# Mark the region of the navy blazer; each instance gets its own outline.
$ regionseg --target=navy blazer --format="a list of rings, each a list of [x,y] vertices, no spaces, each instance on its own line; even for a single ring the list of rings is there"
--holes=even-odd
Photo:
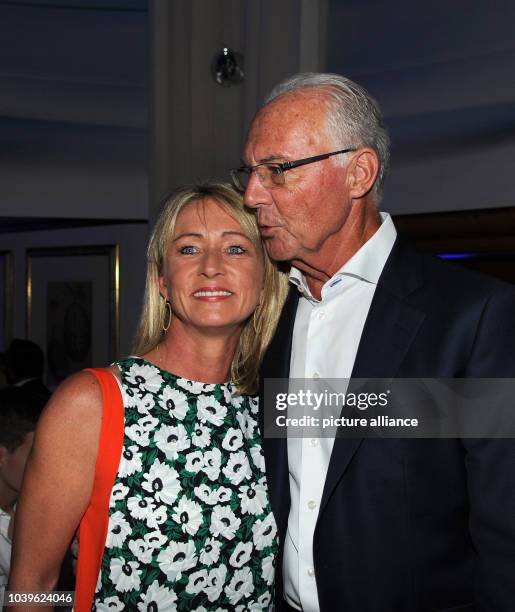
[[[515,440],[485,439],[335,439],[313,541],[314,564],[321,612],[513,612],[515,608]],[[354,378],[427,377],[515,377],[515,287],[471,272],[416,252],[410,245],[398,237],[380,277],[360,341],[352,374]],[[282,554],[290,504],[286,440],[263,438],[269,491],[281,543],[281,553],[276,570],[277,609],[282,607]],[[288,377],[298,292],[292,289],[284,308],[278,328],[261,368],[261,430],[264,412],[263,382],[265,378]]]

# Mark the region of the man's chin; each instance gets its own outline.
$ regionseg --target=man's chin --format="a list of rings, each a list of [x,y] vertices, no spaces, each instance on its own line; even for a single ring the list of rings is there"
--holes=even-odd
[[[266,238],[264,240],[265,247],[271,259],[275,261],[289,261],[295,257],[295,253],[294,249],[281,241],[274,237]]]

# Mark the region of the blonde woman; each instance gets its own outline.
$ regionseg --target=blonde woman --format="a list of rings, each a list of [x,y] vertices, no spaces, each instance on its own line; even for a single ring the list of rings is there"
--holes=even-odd
[[[48,405],[38,428],[33,456],[29,462],[18,512],[10,590],[33,592],[53,589],[64,553],[80,522],[76,610],[167,610],[268,609],[272,595],[277,536],[266,485],[255,396],[259,363],[274,331],[287,289],[287,279],[273,266],[262,247],[255,217],[242,206],[241,198],[229,185],[212,183],[179,191],[165,204],[150,240],[144,305],[133,356],[104,371],[86,371],[73,376],[60,387]]]

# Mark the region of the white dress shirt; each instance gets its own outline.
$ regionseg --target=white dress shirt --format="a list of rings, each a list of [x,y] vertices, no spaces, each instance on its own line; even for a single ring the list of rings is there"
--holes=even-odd
[[[376,232],[333,277],[323,285],[320,302],[313,297],[301,272],[292,267],[289,280],[297,285],[301,294],[295,319],[290,367],[290,378],[350,378],[363,329],[380,275],[393,246],[397,234],[390,215],[381,212],[382,224]],[[320,612],[313,559],[313,536],[334,441],[334,437],[318,438],[287,438],[291,505],[285,542],[283,566],[285,599],[293,607],[306,612]]]

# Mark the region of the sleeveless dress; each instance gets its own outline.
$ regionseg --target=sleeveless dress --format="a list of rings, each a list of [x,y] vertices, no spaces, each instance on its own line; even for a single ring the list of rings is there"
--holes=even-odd
[[[257,423],[258,400],[251,396],[236,396],[233,384],[206,384],[177,377],[140,358],[129,358],[116,363],[120,371],[125,424],[122,454],[110,499],[108,531],[93,604],[93,610],[114,612],[119,610],[199,612],[230,610],[268,610],[271,605],[276,556],[278,551],[277,531],[268,496],[260,434]]]

